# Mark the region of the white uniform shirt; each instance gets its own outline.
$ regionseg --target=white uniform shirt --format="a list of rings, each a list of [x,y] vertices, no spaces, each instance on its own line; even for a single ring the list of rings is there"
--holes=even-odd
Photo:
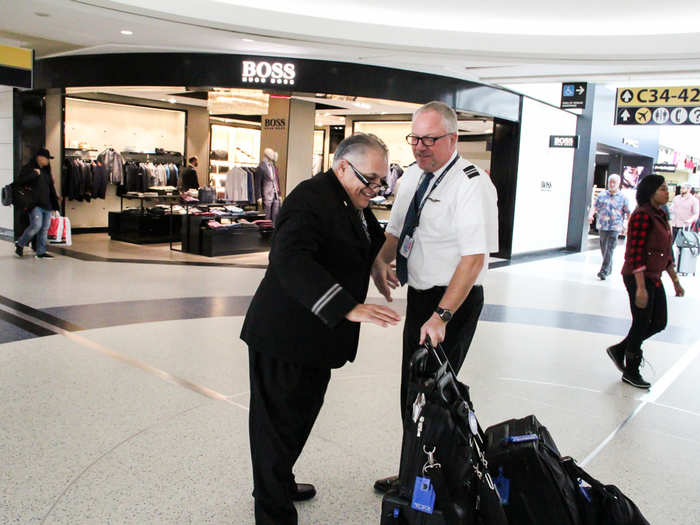
[[[478,175],[468,170],[471,176],[463,171],[472,164],[460,157],[431,194],[431,190],[443,169],[457,156],[456,152],[447,163],[437,170],[426,193],[427,197],[414,238],[414,244],[408,259],[408,285],[419,290],[448,285],[462,257],[466,255],[485,254],[484,265],[475,283],[483,286],[489,260],[489,253],[498,251],[498,221],[497,192],[489,176],[482,170],[476,167]],[[415,164],[406,169],[393,206],[386,231],[400,239],[405,217],[424,172]]]

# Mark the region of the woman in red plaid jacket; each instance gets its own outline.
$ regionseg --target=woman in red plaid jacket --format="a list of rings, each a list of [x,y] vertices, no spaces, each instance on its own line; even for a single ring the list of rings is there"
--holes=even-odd
[[[669,193],[664,177],[656,175],[649,175],[638,184],[636,196],[638,207],[630,216],[624,265],[622,271],[623,278],[629,297],[633,321],[629,332],[623,341],[607,349],[607,353],[621,372],[623,381],[638,388],[647,389],[652,385],[642,378],[639,370],[643,356],[641,345],[649,337],[665,329],[667,322],[667,299],[661,277],[662,272],[667,271],[673,282],[676,296],[682,297],[684,293],[674,267],[672,251],[672,234],[666,213],[661,208],[669,201]]]

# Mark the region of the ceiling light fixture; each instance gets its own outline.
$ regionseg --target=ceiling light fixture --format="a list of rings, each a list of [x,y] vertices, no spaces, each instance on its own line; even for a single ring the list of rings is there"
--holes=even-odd
[[[176,103],[177,101],[176,99],[171,97],[171,98],[168,99],[168,102],[172,104]]]
[[[254,42],[256,42],[252,39],[248,38],[243,38],[242,41],[245,42],[249,43]]]
[[[121,30],[120,33],[127,36],[133,35],[133,32],[130,30]]]

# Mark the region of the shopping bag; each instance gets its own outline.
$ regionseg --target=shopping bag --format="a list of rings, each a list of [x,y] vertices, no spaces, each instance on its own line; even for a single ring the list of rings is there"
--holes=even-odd
[[[72,242],[70,220],[66,217],[52,217],[51,220],[48,233],[48,240],[49,244],[58,244],[66,246],[71,246]]]

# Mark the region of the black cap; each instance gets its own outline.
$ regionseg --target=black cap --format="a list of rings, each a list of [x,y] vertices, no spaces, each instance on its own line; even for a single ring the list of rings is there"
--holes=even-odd
[[[45,148],[40,148],[42,149],[39,149],[36,155],[37,156],[41,156],[50,159],[54,159],[54,157],[50,154],[49,150]]]

